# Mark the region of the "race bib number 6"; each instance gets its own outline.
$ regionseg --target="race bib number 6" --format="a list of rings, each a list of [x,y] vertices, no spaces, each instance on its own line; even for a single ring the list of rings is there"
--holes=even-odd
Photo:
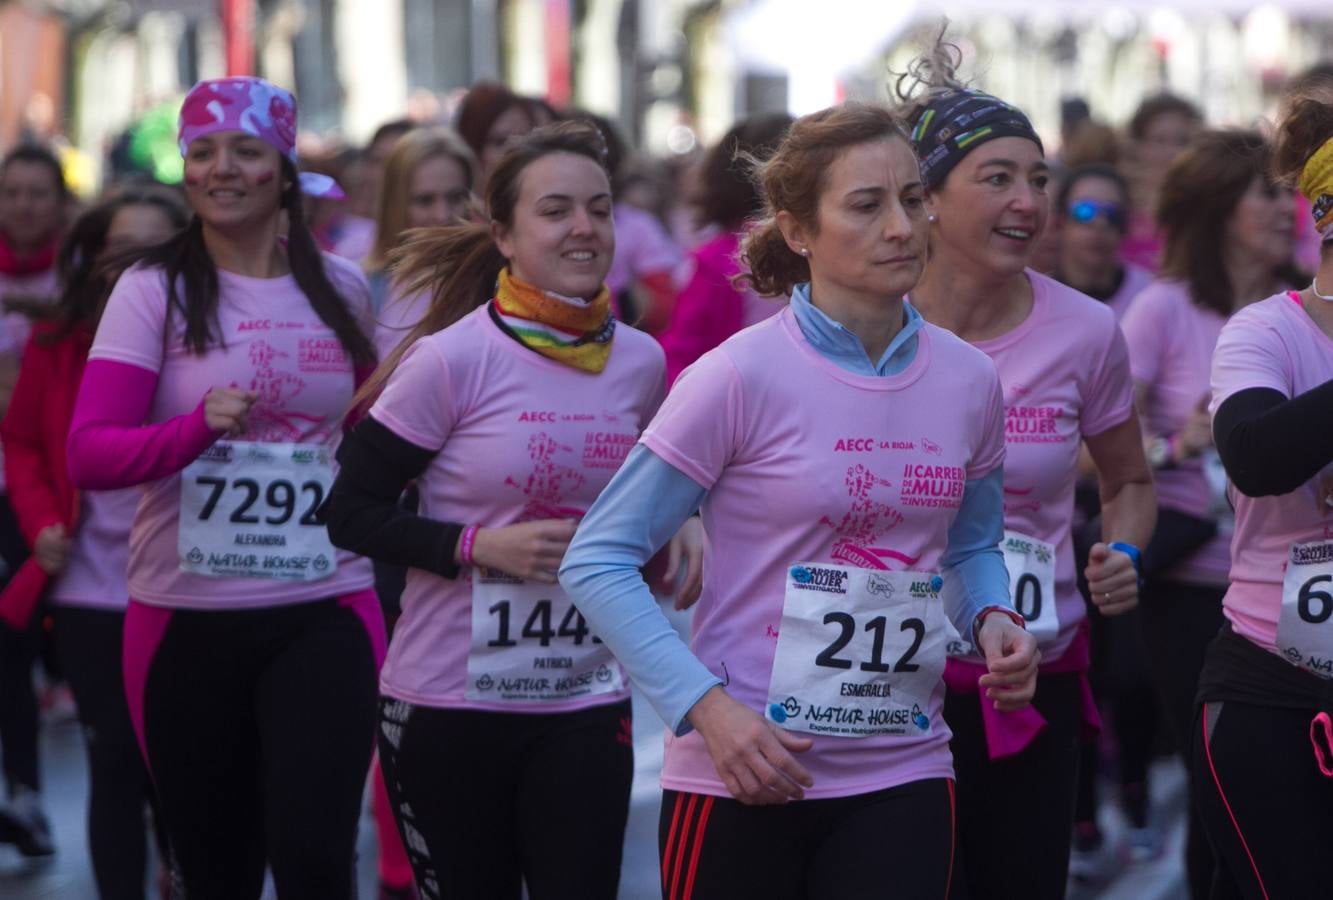
[[[945,669],[943,617],[939,594],[942,579],[931,573],[888,572],[825,564],[799,564],[789,568],[784,606],[765,712],[767,717],[790,730],[846,737],[885,735],[916,736],[931,733],[930,701]]]
[[[554,702],[619,691],[625,686],[624,672],[598,637],[592,634],[583,616],[558,586],[530,582],[476,566],[472,576],[472,637],[465,694],[468,700],[499,702]]]
[[[1275,642],[1279,652],[1292,664],[1325,678],[1333,678],[1333,540],[1292,545],[1284,578],[1282,603]]]
[[[333,481],[331,454],[325,446],[292,443],[218,442],[182,471],[178,540],[179,563],[184,571],[212,577],[257,577],[296,581],[314,581],[329,577],[336,571],[336,553],[319,512]]]

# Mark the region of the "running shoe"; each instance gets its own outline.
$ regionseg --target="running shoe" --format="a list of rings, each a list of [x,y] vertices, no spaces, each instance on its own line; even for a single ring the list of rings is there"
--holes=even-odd
[[[23,856],[32,857],[50,856],[56,852],[51,836],[49,822],[41,807],[40,795],[31,789],[19,787],[15,792],[8,805],[0,806],[0,843],[12,843]]]

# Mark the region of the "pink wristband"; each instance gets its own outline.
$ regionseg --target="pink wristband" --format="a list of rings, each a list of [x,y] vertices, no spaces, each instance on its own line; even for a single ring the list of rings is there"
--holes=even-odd
[[[473,565],[473,550],[476,536],[479,526],[475,525],[471,525],[466,528],[461,536],[459,554],[461,562],[465,565]]]

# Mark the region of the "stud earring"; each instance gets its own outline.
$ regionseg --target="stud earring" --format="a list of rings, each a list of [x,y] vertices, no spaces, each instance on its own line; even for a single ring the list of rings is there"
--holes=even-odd
[[[803,248],[799,251],[801,256],[807,258],[810,256],[810,252],[808,248]]]
[[[928,222],[932,224],[938,222],[938,217],[933,213],[928,215]]]

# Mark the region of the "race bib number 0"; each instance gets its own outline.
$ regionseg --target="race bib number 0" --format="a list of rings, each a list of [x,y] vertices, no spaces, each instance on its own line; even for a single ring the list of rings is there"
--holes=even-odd
[[[1292,546],[1284,579],[1282,603],[1275,642],[1278,650],[1288,661],[1299,667],[1325,678],[1333,678],[1333,541],[1321,541]]]
[[[333,482],[331,455],[327,447],[293,443],[218,442],[182,471],[178,542],[181,569],[209,577],[256,577],[295,581],[317,581],[335,573],[337,555],[319,511]]]
[[[938,575],[907,572],[887,572],[834,565],[808,563],[792,566],[788,572],[784,606],[765,712],[766,716],[789,730],[846,737],[864,737],[881,735],[918,736],[931,733],[930,700],[942,677],[945,664],[943,618],[939,595],[942,582]]]
[[[1006,530],[1001,546],[1009,577],[1011,601],[1014,609],[1023,617],[1026,629],[1038,639],[1040,645],[1044,646],[1058,637],[1059,629],[1055,598],[1055,546],[1016,532]],[[950,656],[976,658],[979,652],[969,640],[961,638],[949,623],[947,627],[951,640],[947,643]]]
[[[1055,546],[1016,532],[1006,531],[1001,546],[1009,575],[1011,598],[1014,609],[1024,618],[1027,630],[1035,636],[1042,646],[1055,640],[1060,632],[1056,611],[1055,578]]]
[[[476,566],[472,578],[472,637],[465,694],[468,700],[496,702],[551,702],[622,691],[625,685],[623,670],[600,640],[591,632],[584,618],[558,586],[533,583]]]

